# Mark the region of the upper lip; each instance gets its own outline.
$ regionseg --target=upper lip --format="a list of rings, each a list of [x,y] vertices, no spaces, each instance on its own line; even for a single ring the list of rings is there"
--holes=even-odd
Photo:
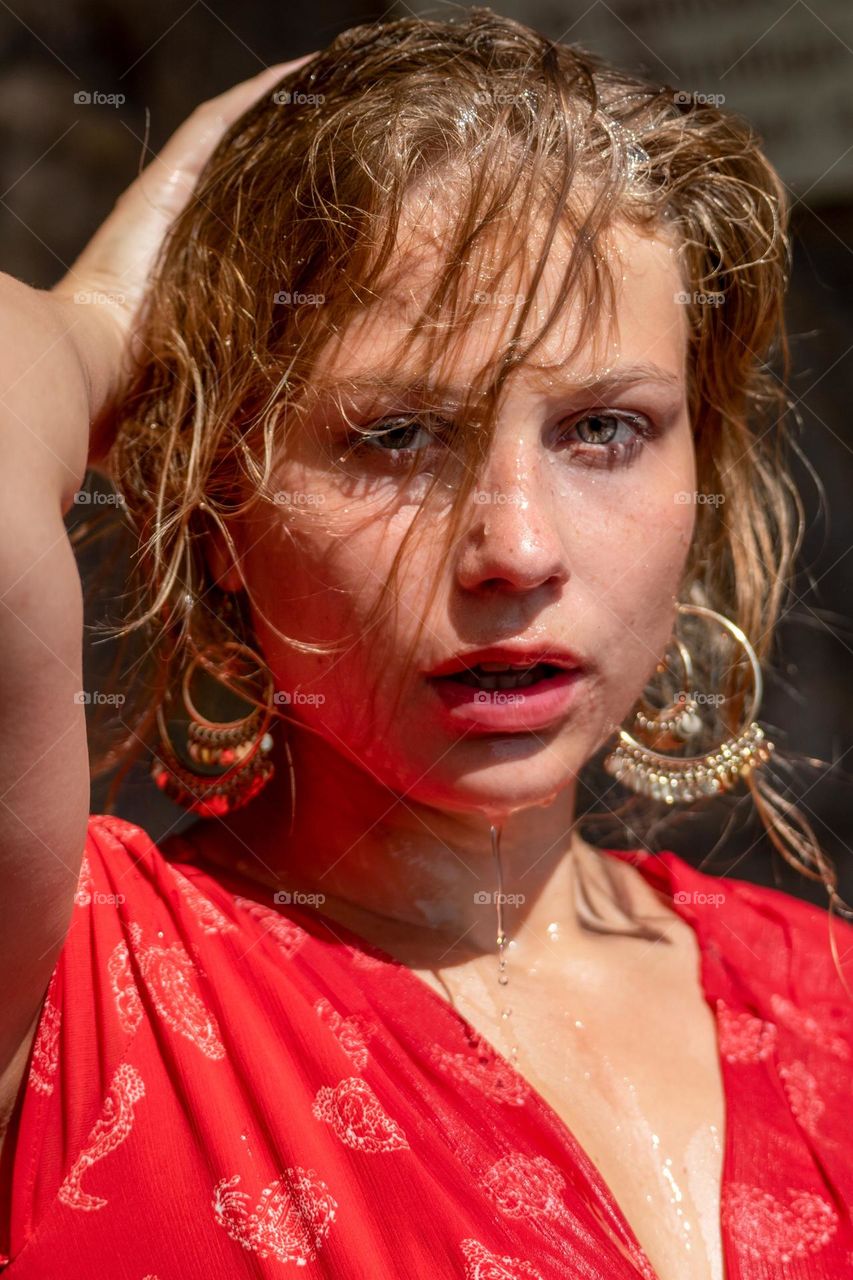
[[[581,668],[584,664],[582,659],[568,650],[554,645],[549,646],[516,644],[503,644],[470,650],[457,654],[443,662],[427,673],[429,677],[441,677],[468,670],[483,662],[503,662],[509,664],[534,665],[540,663],[547,663],[569,669]]]

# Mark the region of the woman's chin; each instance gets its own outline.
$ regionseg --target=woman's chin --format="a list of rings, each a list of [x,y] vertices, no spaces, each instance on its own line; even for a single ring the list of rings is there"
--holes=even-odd
[[[532,772],[526,786],[515,769],[512,777],[500,777],[496,770],[492,779],[488,780],[481,774],[464,779],[457,779],[445,788],[436,788],[426,800],[427,804],[436,809],[481,816],[488,823],[499,824],[517,812],[528,809],[549,807],[575,782],[575,774],[552,770],[540,771],[538,778]]]

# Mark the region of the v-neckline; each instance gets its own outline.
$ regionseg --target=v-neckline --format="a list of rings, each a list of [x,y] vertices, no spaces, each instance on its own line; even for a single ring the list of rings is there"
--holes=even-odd
[[[403,979],[423,993],[437,1013],[463,1029],[466,1035],[474,1033],[508,1078],[519,1083],[575,1161],[579,1159],[589,1180],[636,1252],[638,1264],[648,1272],[644,1280],[661,1280],[610,1186],[582,1144],[556,1110],[539,1091],[495,1045],[472,1025],[456,1007],[442,996],[414,970],[378,945],[333,918],[327,917],[311,903],[299,903],[297,910],[317,921],[343,943],[389,964],[404,975]],[[731,1103],[726,1084],[726,1074],[721,1051],[718,1014],[710,995],[707,952],[698,922],[678,909],[673,896],[674,877],[671,862],[677,857],[672,850],[653,855],[641,850],[601,849],[606,853],[632,863],[647,882],[656,860],[664,874],[664,890],[674,913],[692,928],[699,954],[699,980],[703,995],[714,1019],[716,1052],[724,1105],[721,1172],[716,1220],[720,1239],[721,1280],[738,1280],[737,1274],[730,1269],[723,1222],[724,1200],[733,1168]],[[235,868],[225,868],[200,853],[188,865],[203,865],[254,889],[254,893],[270,888]],[[194,851],[202,848],[185,831],[172,838],[186,842]],[[657,872],[653,871],[651,888],[660,889]]]

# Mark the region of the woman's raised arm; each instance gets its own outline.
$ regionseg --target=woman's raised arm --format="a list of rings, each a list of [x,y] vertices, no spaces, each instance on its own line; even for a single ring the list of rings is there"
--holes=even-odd
[[[129,188],[64,278],[51,291],[38,290],[0,272],[0,745],[0,1136],[16,1095],[45,990],[69,925],[83,852],[89,809],[89,777],[82,679],[82,588],[63,518],[83,482],[87,466],[102,460],[109,448],[109,410],[119,396],[132,359],[135,326],[153,262],[169,226],[190,195],[202,166],[227,127],[259,97],[313,54],[269,69],[198,107]]]

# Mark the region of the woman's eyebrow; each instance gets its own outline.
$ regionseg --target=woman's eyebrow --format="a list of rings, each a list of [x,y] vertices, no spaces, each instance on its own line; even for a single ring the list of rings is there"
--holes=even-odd
[[[598,394],[610,392],[642,382],[655,382],[674,389],[683,389],[684,383],[682,376],[653,362],[640,361],[582,375],[566,374],[564,367],[557,364],[550,367],[534,366],[520,366],[513,375],[532,383],[544,384],[550,389],[558,386],[561,392],[577,391]],[[402,375],[393,371],[367,370],[348,378],[334,377],[328,381],[321,378],[314,381],[315,389],[324,392],[348,391],[357,392],[364,390],[400,394],[442,395],[459,402],[470,392],[466,388],[442,383],[430,375]]]

